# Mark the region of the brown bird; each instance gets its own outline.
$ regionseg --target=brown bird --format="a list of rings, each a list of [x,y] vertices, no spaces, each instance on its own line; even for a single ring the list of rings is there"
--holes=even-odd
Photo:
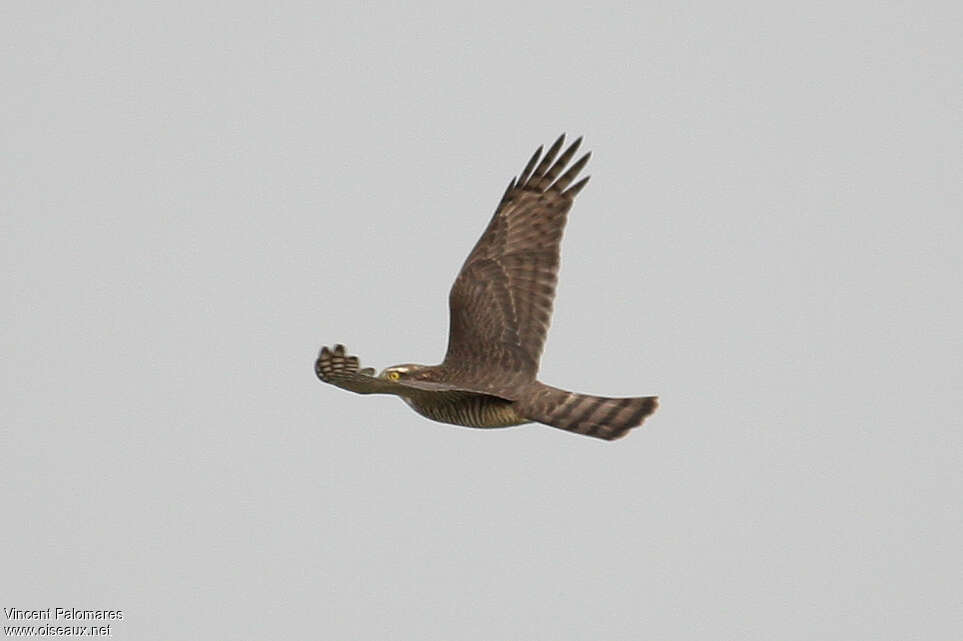
[[[314,365],[317,376],[323,381],[360,394],[380,393],[399,396],[418,413],[433,420],[456,425],[483,428],[505,427],[533,422],[612,441],[639,424],[658,407],[657,396],[609,398],[564,391],[541,383],[535,378],[551,316],[557,280],[562,234],[572,202],[588,181],[588,176],[572,184],[591,156],[588,152],[568,167],[581,142],[581,137],[559,155],[565,139],[562,134],[543,156],[540,146],[519,175],[510,182],[488,226],[461,268],[449,294],[450,324],[448,348],[444,361],[438,365],[405,364],[388,367],[377,376],[372,368],[360,369],[358,357],[347,355],[343,346],[323,347]]]

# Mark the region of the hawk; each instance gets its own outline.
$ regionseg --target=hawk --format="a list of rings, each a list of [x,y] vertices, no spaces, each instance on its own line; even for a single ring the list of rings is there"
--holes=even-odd
[[[416,412],[432,420],[466,427],[493,428],[536,422],[581,434],[608,440],[620,438],[657,409],[657,396],[612,398],[570,392],[544,384],[536,379],[540,358],[550,321],[559,268],[560,244],[567,215],[577,194],[585,187],[589,177],[573,182],[591,157],[588,152],[569,166],[581,143],[580,137],[560,154],[565,136],[561,135],[542,157],[542,147],[538,148],[517,178],[511,180],[487,227],[462,266],[449,294],[450,322],[448,346],[444,361],[438,365],[401,364],[389,367],[376,376],[374,368],[360,368],[359,358],[347,354],[343,345],[322,348],[314,369],[321,381],[361,394],[388,394],[401,397]]]

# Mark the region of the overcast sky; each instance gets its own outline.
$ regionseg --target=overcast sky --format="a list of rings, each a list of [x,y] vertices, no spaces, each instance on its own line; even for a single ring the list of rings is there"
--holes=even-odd
[[[2,535],[1,606],[123,610],[112,634],[119,639],[635,640],[640,639],[880,640],[955,639],[963,627],[963,430],[963,268],[963,89],[960,3],[700,3],[686,8],[499,4],[470,9],[449,4],[173,3],[6,2],[0,10],[0,204]],[[429,422],[392,397],[358,396],[318,382],[311,366],[321,344],[343,343],[368,366],[440,361],[446,346],[448,288],[504,189],[535,149],[563,132],[585,136],[593,179],[574,205],[565,237],[555,316],[542,363],[541,380],[566,389],[606,395],[660,395],[661,409],[625,439],[609,443],[538,425],[485,432]]]

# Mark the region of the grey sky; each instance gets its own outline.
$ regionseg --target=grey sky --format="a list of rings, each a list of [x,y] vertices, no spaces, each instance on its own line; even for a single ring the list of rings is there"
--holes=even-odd
[[[947,639],[963,630],[961,279],[963,172],[962,11],[957,3],[706,3],[686,8],[493,4],[484,7],[218,3],[184,5],[7,2],[0,11],[5,55],[0,63],[0,282],[2,286],[2,607],[123,609],[114,637],[126,639]],[[661,396],[661,410],[623,441],[605,443],[538,426],[483,432],[428,422],[391,397],[358,397],[317,382],[311,366],[319,345],[343,342],[369,366],[440,360],[446,341],[448,287],[508,182],[535,148],[563,132],[585,136],[593,179],[574,205],[566,235],[556,310],[540,373],[545,382],[588,393]]]

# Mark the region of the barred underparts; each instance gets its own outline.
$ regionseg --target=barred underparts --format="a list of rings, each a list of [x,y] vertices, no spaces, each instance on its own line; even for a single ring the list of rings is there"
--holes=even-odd
[[[488,225],[459,272],[449,294],[450,328],[447,352],[442,363],[433,366],[412,364],[391,366],[377,375],[372,368],[361,369],[358,358],[347,354],[342,345],[322,349],[315,363],[315,371],[320,380],[360,394],[387,394],[399,396],[418,413],[435,421],[470,427],[494,428],[536,422],[585,435],[613,441],[642,423],[659,405],[655,396],[612,398],[573,393],[546,385],[535,379],[551,316],[557,280],[562,233],[575,196],[583,189],[589,178],[574,182],[591,155],[585,154],[569,166],[582,140],[576,140],[563,153],[564,134],[542,155],[542,147],[536,151],[518,177],[509,184]]]

